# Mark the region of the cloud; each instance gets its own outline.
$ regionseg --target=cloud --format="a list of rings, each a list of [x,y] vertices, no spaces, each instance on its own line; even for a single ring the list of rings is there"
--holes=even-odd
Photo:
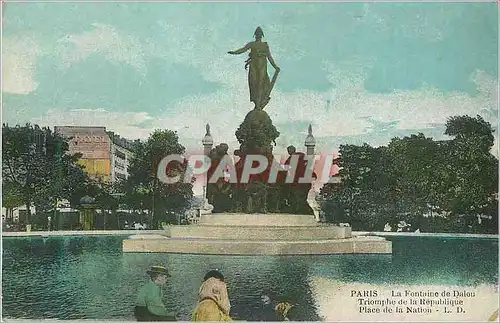
[[[18,35],[15,37],[6,37],[3,39],[2,68],[2,91],[6,93],[19,94],[27,94],[36,90],[38,84],[34,79],[34,73],[37,57],[39,53],[39,47],[33,36],[23,35]]]
[[[273,53],[283,70],[266,110],[282,135],[277,139],[278,148],[282,150],[290,144],[302,145],[307,133],[307,124],[312,124],[319,150],[328,150],[342,138],[346,142],[361,136],[372,144],[383,144],[389,130],[408,134],[426,129],[433,133],[439,127],[444,125],[448,117],[455,115],[481,115],[494,124],[498,122],[497,115],[498,81],[480,70],[470,76],[472,83],[476,85],[476,95],[458,91],[446,92],[426,84],[418,88],[398,90],[386,93],[369,92],[366,82],[375,65],[379,65],[384,77],[375,82],[383,83],[391,68],[381,63],[388,52],[403,48],[394,46],[384,38],[380,42],[376,37],[384,31],[391,40],[393,25],[398,26],[399,38],[420,37],[429,42],[441,40],[444,30],[453,29],[436,14],[432,20],[427,15],[430,9],[417,14],[395,15],[381,4],[359,5],[360,17],[356,27],[342,31],[335,29],[328,41],[321,44],[322,50],[305,56],[303,51],[317,45],[309,30],[301,33],[310,23],[296,17],[300,11],[283,11],[278,22],[264,27]],[[70,110],[60,117],[54,109],[36,120],[56,124],[102,124],[128,138],[144,138],[154,128],[166,128],[178,131],[183,144],[188,147],[198,147],[204,134],[205,123],[210,123],[216,143],[227,142],[232,149],[239,147],[234,132],[253,105],[249,102],[245,71],[243,67],[246,55],[230,56],[226,52],[245,43],[243,36],[232,29],[229,15],[220,10],[216,18],[199,21],[204,12],[195,10],[192,15],[179,15],[172,11],[166,11],[166,20],[153,20],[152,26],[157,29],[150,37],[133,37],[110,25],[94,23],[91,30],[59,39],[57,49],[66,67],[82,61],[94,54],[101,54],[111,61],[127,64],[144,74],[147,70],[146,61],[158,58],[194,67],[203,80],[220,84],[220,88],[212,93],[185,96],[168,103],[168,108],[161,109],[144,99],[144,105],[152,106],[151,113],[122,113],[100,110]],[[324,69],[328,90],[311,90],[302,85],[318,80],[321,75],[303,76],[301,68],[307,69],[316,64]],[[378,33],[371,40],[382,48],[377,57],[363,57],[368,50],[365,46],[376,46],[354,37],[361,34],[359,25],[366,29],[376,29]],[[348,18],[343,11],[325,7],[326,14],[335,14],[330,19],[353,20],[350,13]],[[249,16],[245,21],[246,26],[233,29],[253,31],[256,22]],[[283,84],[295,79],[297,74],[301,82],[297,90]],[[325,56],[331,51],[350,60],[341,62],[334,56]],[[152,91],[149,99],[160,97],[159,103],[166,106],[163,97]],[[390,125],[389,129],[377,128],[375,124]],[[160,76],[166,78],[172,74],[162,70]],[[417,79],[414,74],[403,75],[409,80]],[[138,105],[137,101],[126,99],[133,107]],[[148,120],[139,124],[135,119],[143,117]],[[350,46],[342,40],[353,40]],[[462,10],[452,15],[459,18]],[[134,92],[123,87],[119,91]],[[404,19],[406,24],[400,24],[398,19]],[[312,60],[301,64],[303,58]],[[421,78],[412,85],[419,86]],[[457,64],[457,69],[468,64]],[[97,108],[99,104],[88,104]],[[401,79],[395,78],[394,85]],[[402,57],[408,57],[404,51]],[[408,65],[397,65],[402,68]]]
[[[67,35],[57,41],[58,45],[57,50],[61,56],[61,60],[66,67],[76,62],[82,61],[91,55],[97,53],[101,53],[109,60],[128,64],[144,74],[146,67],[144,59],[144,50],[141,42],[137,39],[129,35],[125,35],[112,26],[98,23],[92,23],[93,30],[77,34]]]
[[[277,141],[276,153],[285,153],[287,145],[294,144],[301,150],[307,133],[307,125],[311,123],[317,142],[317,151],[330,152],[337,149],[339,141],[348,143],[361,136],[371,145],[387,144],[391,133],[410,134],[419,131],[432,135],[436,134],[436,128],[443,127],[448,117],[455,115],[481,115],[495,126],[498,121],[497,115],[498,109],[496,102],[498,95],[497,81],[485,73],[479,71],[471,77],[477,86],[477,92],[475,96],[460,92],[442,92],[430,87],[417,90],[395,91],[391,93],[371,93],[364,90],[360,76],[346,77],[357,82],[345,82],[328,92],[319,92],[302,90],[289,93],[284,93],[277,90],[271,94],[272,98],[266,110],[281,134]],[[174,105],[172,111],[156,118],[146,113],[120,113],[101,110],[72,110],[61,115],[54,110],[32,121],[49,125],[103,125],[125,137],[134,138],[145,138],[152,130],[165,128],[177,131],[182,144],[189,149],[201,148],[201,140],[205,133],[205,125],[209,122],[215,144],[224,142],[229,144],[231,151],[239,147],[235,134],[236,129],[253,106],[249,101],[244,74],[236,72],[220,75],[221,71],[217,67],[217,61],[204,72],[225,83],[219,91],[205,95],[196,95],[183,98]],[[326,100],[330,100],[329,107]]]
[[[495,126],[498,121],[497,114],[498,82],[492,77],[481,71],[477,71],[470,79],[476,84],[477,92],[474,96],[463,92],[443,92],[429,86],[414,90],[400,90],[387,93],[371,93],[364,89],[363,85],[366,69],[363,64],[349,64],[347,69],[341,65],[331,68],[330,78],[333,84],[332,90],[325,92],[299,90],[292,92],[281,92],[277,89],[271,94],[272,98],[266,110],[281,133],[277,141],[279,148],[284,149],[288,144],[302,145],[307,134],[307,125],[312,123],[314,135],[318,138],[318,149],[330,149],[333,138],[343,137],[347,139],[354,136],[367,135],[371,137],[367,142],[375,145],[384,144],[378,138],[381,132],[393,131],[407,134],[428,129],[429,133],[434,133],[436,128],[444,125],[450,116],[459,115],[481,115]],[[215,94],[195,96],[181,100],[174,108],[175,113],[165,115],[178,129],[182,137],[194,139],[199,138],[204,134],[200,130],[206,123],[210,123],[215,142],[227,142],[237,146],[234,132],[253,105],[249,102],[245,74],[237,72],[236,66],[227,66],[223,69],[218,60],[211,65],[206,67],[205,75],[224,83],[223,88]],[[387,125],[382,129],[375,128],[375,124]],[[357,65],[357,70],[351,67]]]
[[[38,57],[42,55],[54,55],[62,61],[63,66],[68,67],[77,62],[81,62],[93,54],[100,53],[109,61],[125,63],[133,67],[144,75],[146,71],[145,54],[143,46],[139,40],[129,35],[125,35],[112,26],[98,23],[92,23],[92,30],[78,34],[71,34],[57,40],[56,48],[42,50],[38,43],[42,36],[38,34],[16,34],[3,38],[2,68],[2,91],[6,93],[19,94],[28,94],[36,90],[39,84],[35,79],[35,69]]]

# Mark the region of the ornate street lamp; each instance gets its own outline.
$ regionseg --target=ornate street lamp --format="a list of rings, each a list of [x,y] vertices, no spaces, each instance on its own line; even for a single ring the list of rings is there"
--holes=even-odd
[[[82,226],[83,230],[92,230],[94,229],[95,219],[95,208],[96,210],[95,198],[89,197],[91,196],[86,195],[80,199],[80,211],[79,209],[80,214],[79,221]]]

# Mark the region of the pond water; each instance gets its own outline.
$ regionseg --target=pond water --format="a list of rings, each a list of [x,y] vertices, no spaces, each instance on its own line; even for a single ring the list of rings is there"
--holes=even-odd
[[[224,256],[168,254],[138,254],[122,253],[122,236],[72,236],[43,238],[39,237],[3,238],[3,318],[110,319],[133,320],[133,306],[137,290],[148,279],[144,271],[151,265],[164,264],[169,266],[172,276],[165,286],[165,301],[168,308],[182,319],[188,319],[195,303],[197,293],[202,277],[207,270],[215,267],[221,269],[227,278],[232,313],[237,319],[252,320],[259,305],[261,290],[268,289],[288,298],[297,305],[298,320],[321,320],[317,301],[311,287],[311,281],[318,277],[348,283],[436,285],[453,285],[470,286],[480,284],[495,284],[498,280],[498,239],[461,239],[426,237],[388,237],[393,243],[393,255],[286,256],[282,257],[262,256]]]

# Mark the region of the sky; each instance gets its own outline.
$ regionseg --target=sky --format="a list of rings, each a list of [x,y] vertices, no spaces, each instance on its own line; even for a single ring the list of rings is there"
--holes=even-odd
[[[437,140],[450,139],[443,134],[446,119],[455,115],[480,115],[498,128],[498,9],[495,3],[156,3],[125,3],[4,3],[2,65],[3,121],[12,124],[29,122],[47,126],[62,125],[103,126],[128,139],[147,138],[153,129],[177,130],[181,143],[189,149],[200,149],[206,123],[210,124],[215,143],[228,142],[231,151],[239,147],[234,132],[253,106],[249,99],[244,61],[247,55],[231,56],[226,51],[238,49],[251,40],[256,27],[261,26],[274,58],[281,71],[266,109],[280,133],[275,151],[283,154],[287,145],[294,145],[302,152],[309,123],[317,142],[317,151],[332,153],[342,144],[386,145],[391,139],[421,132]]]

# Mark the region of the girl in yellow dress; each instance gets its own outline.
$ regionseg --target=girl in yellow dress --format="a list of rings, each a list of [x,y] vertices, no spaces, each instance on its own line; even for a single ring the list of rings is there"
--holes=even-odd
[[[229,314],[230,308],[230,304],[228,296],[227,289],[222,273],[216,270],[212,270],[205,275],[204,280],[199,290],[197,305],[192,315],[192,321],[232,321],[232,320]]]

